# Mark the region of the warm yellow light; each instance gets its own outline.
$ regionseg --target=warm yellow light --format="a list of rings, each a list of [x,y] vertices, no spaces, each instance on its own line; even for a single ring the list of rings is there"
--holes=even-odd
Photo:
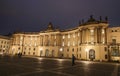
[[[40,52],[42,49],[44,48],[40,48]]]
[[[61,49],[60,47],[60,51],[63,51],[62,47]]]
[[[88,52],[88,48],[86,48],[85,51]]]

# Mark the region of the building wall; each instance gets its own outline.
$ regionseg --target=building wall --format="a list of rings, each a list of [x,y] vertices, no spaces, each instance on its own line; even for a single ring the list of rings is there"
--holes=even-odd
[[[112,48],[114,46],[110,44],[113,43],[113,39],[116,39],[116,44],[117,42],[118,47],[120,47],[118,44],[120,43],[120,36],[119,31],[120,33],[120,27],[108,28],[108,24],[109,25],[107,22],[95,21],[91,18],[87,23],[80,24],[78,27],[71,29],[63,30],[53,29],[53,25],[50,23],[48,26],[47,30],[39,32],[35,32],[28,33],[24,32],[18,33],[13,34],[12,38],[11,39],[10,54],[16,55],[14,54],[22,53],[23,55],[27,55],[45,57],[52,57],[67,58],[71,58],[72,56],[73,53],[77,59],[86,60],[93,60],[102,61],[115,60],[115,57],[111,56]],[[92,19],[92,22],[88,22],[91,21]],[[118,52],[120,50],[119,48]],[[116,31],[117,29],[117,33]],[[119,57],[118,55],[117,57]]]
[[[0,36],[0,54],[8,54],[9,53],[10,43],[10,39],[8,37],[4,36]]]
[[[120,61],[120,27],[110,27],[108,30],[108,45],[107,43],[108,47],[108,52],[110,56],[109,55],[110,60],[116,61]]]
[[[10,53],[13,54],[17,54],[21,52],[24,55],[40,56],[49,57],[54,57],[67,58],[71,58],[72,56],[72,54],[74,54],[76,58],[86,60],[103,60],[107,61],[108,59],[109,58],[105,58],[105,55],[109,56],[108,55],[104,48],[107,46],[107,33],[106,33],[108,28],[108,24],[106,23],[93,23],[91,24],[82,25],[73,29],[64,30],[62,31],[58,31],[48,30],[36,33],[17,33],[13,34],[12,41],[12,45],[10,49]],[[90,49],[93,53],[94,51],[94,55],[93,59],[91,58],[93,54],[90,54]],[[50,25],[49,26],[50,28]]]

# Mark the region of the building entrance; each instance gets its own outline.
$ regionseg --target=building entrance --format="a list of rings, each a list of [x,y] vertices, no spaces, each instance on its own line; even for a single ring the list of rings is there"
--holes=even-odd
[[[95,50],[94,49],[90,49],[89,52],[89,59],[93,61],[95,58]]]
[[[47,48],[46,51],[45,56],[48,57],[49,55],[49,50]]]

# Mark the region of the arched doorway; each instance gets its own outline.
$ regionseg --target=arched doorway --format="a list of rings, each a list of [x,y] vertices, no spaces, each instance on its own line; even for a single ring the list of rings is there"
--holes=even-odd
[[[95,50],[94,49],[90,49],[89,52],[89,59],[93,61],[95,58]]]
[[[49,50],[47,48],[46,51],[45,56],[48,57],[49,55]]]

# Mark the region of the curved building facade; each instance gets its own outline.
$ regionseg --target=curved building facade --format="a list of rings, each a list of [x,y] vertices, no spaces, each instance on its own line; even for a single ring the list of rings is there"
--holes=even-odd
[[[119,58],[119,54],[120,40],[119,41],[120,35],[119,36],[120,31],[120,27],[111,27],[113,28],[108,27],[109,25],[107,21],[107,17],[103,22],[101,19],[97,21],[91,16],[87,22],[83,22],[79,24],[79,26],[72,29],[63,30],[55,29],[54,28],[51,22],[50,24],[49,22],[48,27],[45,31],[35,32],[20,32],[14,33],[11,39],[11,44],[9,53],[14,55],[20,53],[24,54],[22,55],[27,55],[45,57],[52,57],[67,58],[71,58],[73,53],[77,59],[86,60],[106,61],[111,60],[120,60]],[[117,29],[117,33],[112,31],[116,31]]]

